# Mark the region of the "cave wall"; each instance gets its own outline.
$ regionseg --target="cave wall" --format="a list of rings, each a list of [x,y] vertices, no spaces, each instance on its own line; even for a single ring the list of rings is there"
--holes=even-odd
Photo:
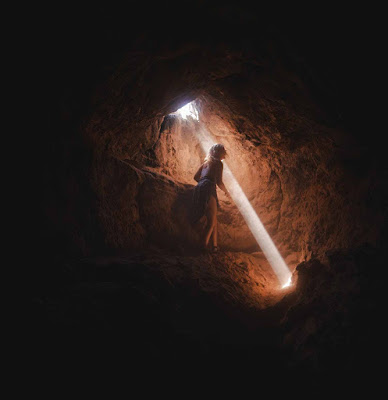
[[[32,199],[33,223],[15,237],[18,243],[17,260],[22,259],[31,281],[28,290],[35,293],[23,341],[35,350],[33,365],[45,346],[52,356],[49,367],[62,360],[55,351],[60,343],[72,366],[80,353],[72,348],[72,343],[89,345],[99,366],[103,344],[119,343],[114,354],[124,354],[120,344],[125,342],[132,358],[134,346],[140,349],[142,359],[156,348],[148,343],[149,334],[158,336],[162,324],[180,315],[206,332],[219,321],[215,316],[231,317],[211,307],[216,303],[235,303],[237,294],[249,298],[246,282],[258,285],[260,254],[222,253],[209,262],[198,256],[190,258],[184,250],[198,239],[186,225],[192,168],[204,156],[197,146],[182,139],[191,132],[185,124],[163,125],[164,117],[189,101],[199,98],[202,102],[202,117],[209,131],[229,145],[231,166],[290,267],[293,260],[309,260],[299,265],[296,290],[284,299],[287,310],[280,334],[294,368],[302,366],[293,382],[306,388],[308,373],[315,369],[320,378],[319,391],[330,382],[342,382],[345,372],[350,372],[346,391],[371,376],[368,394],[382,379],[382,342],[383,273],[387,257],[387,180],[385,128],[381,83],[386,72],[379,74],[377,58],[385,52],[373,30],[366,31],[367,11],[363,4],[360,18],[349,18],[349,8],[343,16],[327,6],[330,16],[319,25],[316,4],[309,17],[291,18],[288,13],[241,12],[222,4],[217,11],[205,2],[190,22],[187,10],[177,19],[165,4],[144,5],[142,14],[121,12],[113,5],[72,9],[69,5],[50,15],[47,5],[33,21],[34,26],[25,36],[33,39],[28,52],[20,51],[25,76],[38,84],[24,106],[36,105],[37,124],[24,132],[34,144],[31,148],[21,141],[11,154],[25,147],[32,157],[21,177],[24,204],[15,215]],[[222,206],[220,244],[250,251],[253,241],[239,215],[220,195]],[[256,352],[246,344],[248,330],[243,331],[233,352],[248,357],[234,363],[240,371],[248,359],[262,365],[264,347],[261,338],[269,333],[261,329],[250,335]],[[184,262],[163,252],[151,262],[151,274],[139,249],[183,249]],[[124,266],[120,257],[110,262],[97,254],[122,251],[132,252],[134,269]],[[90,255],[90,273],[85,272],[84,262],[68,263],[68,258]],[[219,354],[230,371],[230,353],[222,343]],[[263,359],[272,360],[274,376],[278,376],[279,364],[270,350]],[[204,285],[216,301],[202,301]],[[61,335],[59,341],[47,322],[50,318]],[[172,286],[167,272],[176,271],[177,283]],[[99,335],[105,328],[113,333],[110,341]],[[173,328],[162,340],[176,342]],[[194,351],[203,367],[203,354],[194,347]],[[191,312],[176,306],[187,301]],[[378,246],[356,246],[365,241]],[[134,314],[144,322],[136,326]],[[132,337],[134,327],[142,333]],[[250,370],[257,382],[257,369]],[[235,237],[228,236],[232,224]],[[221,295],[226,282],[227,296]],[[254,321],[260,323],[262,319],[255,314]],[[262,290],[256,294],[264,302]],[[192,1],[194,10],[200,2]]]
[[[246,30],[256,30],[256,37],[247,40],[246,31],[234,36],[232,32],[223,31],[210,37],[197,30],[183,38],[177,38],[176,32],[156,30],[149,35],[137,32],[132,36],[101,37],[94,54],[91,50],[82,58],[87,39],[83,40],[76,50],[67,48],[67,55],[79,54],[83,63],[80,72],[69,56],[66,63],[73,68],[62,82],[65,89],[58,99],[58,106],[50,127],[51,132],[59,132],[56,139],[51,134],[46,136],[54,145],[54,152],[47,159],[42,169],[51,170],[42,205],[45,220],[42,239],[49,240],[52,230],[59,232],[57,238],[66,238],[66,246],[84,254],[101,249],[138,248],[152,243],[158,247],[177,240],[195,242],[195,232],[185,230],[187,204],[191,186],[188,176],[202,156],[195,146],[195,158],[186,158],[192,145],[177,138],[184,133],[174,125],[167,134],[161,130],[165,116],[191,100],[201,97],[203,107],[201,115],[207,128],[216,138],[229,144],[231,168],[284,256],[300,261],[315,255],[321,257],[328,248],[353,246],[364,241],[376,242],[383,225],[384,206],[381,195],[384,191],[378,170],[379,160],[373,158],[373,150],[337,124],[330,111],[316,94],[315,87],[299,70],[283,40],[272,31],[248,23]],[[251,250],[255,244],[237,211],[225,203],[220,215],[220,242],[233,249]],[[153,187],[158,188],[160,195],[151,195]],[[231,235],[230,225],[236,227]]]
[[[313,100],[308,89],[295,74],[289,71],[266,49],[267,60],[263,61],[250,55],[235,54],[228,50],[204,65],[200,62],[191,63],[198,58],[197,49],[190,48],[177,54],[171,54],[152,61],[148,59],[138,72],[129,70],[134,60],[124,62],[112,82],[108,82],[103,92],[104,100],[95,100],[100,105],[85,126],[85,134],[98,155],[92,168],[94,189],[100,199],[99,206],[108,245],[115,247],[137,247],[148,243],[151,237],[155,245],[163,245],[180,237],[195,243],[195,234],[188,229],[185,211],[176,216],[172,203],[176,201],[182,184],[187,185],[187,194],[194,183],[192,177],[204,156],[189,122],[166,116],[188,101],[198,98],[201,121],[214,138],[227,146],[229,156],[227,161],[244,191],[288,263],[296,264],[312,256],[323,257],[328,249],[356,246],[364,242],[375,242],[381,228],[381,220],[374,207],[368,207],[366,202],[375,184],[372,165],[362,158],[370,156],[348,133],[330,126],[328,115]],[[220,194],[222,209],[220,213],[220,241],[226,249],[253,251],[257,245],[237,210]],[[133,170],[152,177],[155,190],[153,199],[143,195],[135,196],[147,187]],[[125,187],[120,205],[115,195],[117,188]],[[114,170],[102,166],[113,161],[117,161]],[[162,183],[168,176],[171,186],[167,188]],[[356,164],[356,169],[347,168],[347,163]],[[188,209],[189,202],[179,206]],[[225,66],[219,71],[219,65]]]
[[[297,368],[304,373],[319,371],[322,375],[331,373],[339,381],[348,376],[354,379],[357,375],[364,383],[370,376],[376,383],[380,374],[381,344],[384,340],[380,324],[380,316],[383,312],[384,280],[375,278],[384,267],[386,257],[376,246],[364,245],[347,250],[336,250],[328,252],[325,265],[316,260],[301,263],[298,267],[298,281],[295,290],[285,300],[288,305],[282,323],[283,344],[289,353],[288,361],[291,368]]]
[[[273,238],[286,256],[293,251],[299,253],[300,261],[311,256],[323,257],[327,249],[356,247],[364,242],[376,243],[384,227],[382,216],[384,208],[381,200],[384,196],[383,172],[378,170],[374,152],[363,143],[357,142],[347,131],[331,126],[328,116],[313,100],[308,89],[296,76],[275,66],[268,71],[244,74],[233,84],[216,81],[216,87],[218,111],[213,109],[219,120],[228,121],[226,129],[211,116],[205,117],[206,124],[222,142],[236,136],[239,147],[231,143],[229,163],[242,187]],[[224,130],[233,132],[234,136],[224,136]]]

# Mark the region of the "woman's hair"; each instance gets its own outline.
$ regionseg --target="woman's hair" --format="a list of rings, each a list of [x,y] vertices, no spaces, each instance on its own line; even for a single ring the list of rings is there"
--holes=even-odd
[[[205,162],[210,161],[216,161],[216,160],[220,161],[220,158],[223,152],[225,152],[225,150],[224,145],[218,143],[213,145],[212,145],[205,159]]]

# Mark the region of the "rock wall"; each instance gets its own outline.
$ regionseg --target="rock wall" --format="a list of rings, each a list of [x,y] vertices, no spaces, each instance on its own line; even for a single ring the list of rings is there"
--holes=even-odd
[[[42,165],[38,172],[44,192],[40,206],[44,216],[39,233],[42,242],[64,243],[63,251],[90,254],[98,250],[141,248],[151,244],[163,247],[178,240],[191,246],[197,239],[196,233],[189,230],[185,219],[193,173],[203,157],[198,144],[191,140],[188,126],[168,123],[164,118],[187,102],[197,99],[203,123],[216,139],[227,144],[231,169],[286,260],[295,263],[317,256],[322,259],[327,249],[348,248],[364,242],[377,243],[384,225],[385,202],[384,173],[381,154],[374,156],[378,144],[367,143],[338,123],[331,107],[327,107],[328,92],[320,89],[319,75],[306,75],[305,66],[281,33],[264,25],[258,26],[242,17],[239,35],[223,29],[210,36],[204,31],[193,31],[180,38],[174,28],[134,32],[124,24],[110,24],[101,31],[113,33],[103,38],[103,33],[88,47],[89,34],[84,33],[82,21],[75,27],[83,34],[63,37],[54,53],[52,75],[58,82],[58,90],[46,99],[52,109],[49,130],[41,140]],[[221,196],[220,243],[229,250],[257,251],[257,246],[236,209]],[[176,212],[173,205],[179,203],[180,211]],[[222,18],[229,20],[231,14],[225,13]],[[203,18],[211,25],[213,17]],[[69,42],[74,46],[59,47]],[[91,32],[100,32],[94,25]]]
[[[347,371],[346,393],[369,374],[368,395],[376,385],[376,377],[384,383],[381,366],[383,273],[387,257],[387,173],[384,137],[385,127],[381,85],[386,71],[379,75],[377,57],[384,52],[372,30],[365,29],[367,8],[358,19],[328,9],[328,17],[319,25],[316,5],[307,19],[305,10],[295,19],[283,10],[268,14],[243,8],[243,4],[211,6],[207,2],[195,1],[177,19],[164,2],[141,5],[142,11],[123,12],[115,6],[62,7],[56,14],[42,11],[43,21],[30,17],[35,26],[23,38],[33,37],[28,58],[21,50],[23,75],[38,84],[29,103],[37,104],[38,125],[26,131],[34,146],[32,150],[21,142],[34,158],[23,171],[23,201],[28,195],[34,205],[27,212],[35,217],[24,239],[16,235],[23,266],[28,269],[31,304],[20,346],[27,345],[32,353],[30,371],[36,370],[36,359],[42,359],[42,348],[51,354],[50,369],[65,356],[74,367],[87,347],[97,368],[118,365],[120,375],[133,376],[121,368],[134,358],[146,364],[144,376],[149,380],[151,359],[160,361],[155,376],[165,371],[166,359],[172,360],[193,384],[185,366],[196,360],[195,374],[206,365],[219,391],[213,360],[233,374],[243,372],[243,389],[251,376],[256,391],[265,381],[264,377],[274,378],[278,389],[280,372],[291,378],[285,390],[307,388],[310,372],[315,370],[319,389],[341,381]],[[284,296],[237,209],[220,194],[220,245],[231,252],[201,255],[192,250],[198,242],[198,233],[186,224],[194,171],[205,155],[195,139],[196,125],[166,116],[193,99],[197,101],[203,126],[228,148],[230,167],[290,267],[296,267],[297,286]],[[122,357],[120,361],[100,362],[102,353]],[[30,74],[30,63],[38,67]],[[172,374],[167,371],[169,388]]]
[[[348,251],[333,251],[328,253],[328,259],[325,266],[316,259],[298,265],[298,282],[294,292],[285,300],[288,305],[288,309],[282,321],[283,343],[291,356],[288,360],[290,367],[297,367],[301,372],[318,371],[322,374],[331,373],[340,382],[343,377],[377,378],[381,373],[378,367],[383,336],[379,321],[383,306],[384,280],[374,278],[381,271],[386,259],[375,246],[362,246]]]
[[[313,256],[323,258],[326,251],[335,248],[349,248],[365,242],[375,243],[382,228],[381,213],[366,204],[371,192],[383,190],[376,179],[376,171],[367,149],[363,148],[348,133],[329,126],[328,118],[310,96],[308,90],[295,74],[280,66],[265,65],[257,66],[258,60],[229,54],[232,61],[229,68],[214,72],[211,61],[205,70],[198,66],[197,74],[192,74],[193,64],[188,71],[180,56],[171,56],[171,66],[164,67],[165,59],[156,62],[153,68],[144,66],[144,70],[151,70],[150,74],[130,77],[147,93],[157,90],[153,101],[146,95],[144,102],[135,89],[126,87],[128,71],[122,66],[120,90],[107,83],[110,94],[86,124],[85,134],[98,155],[94,165],[94,190],[100,198],[100,215],[105,215],[103,225],[108,245],[118,248],[143,246],[151,240],[154,245],[161,246],[184,237],[191,246],[197,238],[188,226],[184,210],[177,216],[172,205],[179,198],[178,194],[185,186],[187,191],[182,209],[189,209],[190,187],[195,184],[192,178],[205,155],[199,143],[196,130],[204,127],[216,140],[225,144],[229,154],[227,162],[244,192],[287,261],[294,265]],[[220,231],[220,244],[226,249],[241,251],[257,251],[257,244],[235,206],[227,203],[221,192]],[[195,97],[196,93],[201,123],[197,125],[168,114]],[[139,182],[135,183],[133,171],[138,171],[140,175],[153,176],[154,195],[137,197]],[[113,195],[105,196],[105,183],[108,179],[112,187],[107,192],[114,193],[113,187],[127,187],[127,195],[123,194],[122,206]],[[173,65],[178,77],[168,89],[163,85],[172,78],[164,70],[171,71]],[[109,158],[118,160],[115,173],[103,166]],[[137,100],[136,106],[127,100],[129,95]],[[194,60],[195,50],[186,50]],[[171,185],[166,189],[163,183],[167,178]],[[136,232],[134,238],[129,232]]]

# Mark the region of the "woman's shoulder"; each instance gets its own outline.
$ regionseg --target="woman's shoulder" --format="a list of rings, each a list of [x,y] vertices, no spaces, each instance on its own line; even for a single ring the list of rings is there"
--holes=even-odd
[[[214,160],[209,160],[204,162],[203,165],[203,167],[209,166],[209,168],[214,169],[218,169],[223,168],[223,162],[222,164],[221,160],[213,159]]]

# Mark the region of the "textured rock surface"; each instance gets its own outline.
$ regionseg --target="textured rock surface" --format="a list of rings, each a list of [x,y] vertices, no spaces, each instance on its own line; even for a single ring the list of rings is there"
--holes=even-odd
[[[342,251],[331,252],[328,257],[326,266],[315,260],[300,264],[298,268],[298,282],[295,290],[288,300],[290,306],[283,321],[285,347],[292,348],[289,363],[305,370],[318,370],[322,373],[330,373],[346,376],[352,373],[363,376],[367,379],[370,375],[377,381],[381,373],[378,360],[383,361],[381,351],[384,346],[384,334],[379,322],[383,307],[384,279],[375,279],[373,275],[381,273],[386,263],[385,258],[372,247],[364,246],[346,253]]]
[[[145,4],[140,13],[121,13],[112,6],[83,10],[62,9],[63,23],[54,18],[31,48],[39,70],[34,78],[39,84],[38,114],[42,122],[29,134],[35,143],[34,159],[26,170],[32,178],[24,177],[37,204],[31,212],[38,218],[27,234],[31,251],[23,251],[29,272],[32,297],[31,319],[23,332],[33,331],[29,344],[39,358],[41,348],[69,351],[74,362],[86,347],[98,365],[100,352],[122,355],[125,364],[133,357],[149,366],[149,360],[159,360],[157,373],[166,358],[178,365],[214,366],[250,370],[254,379],[297,371],[298,390],[308,381],[305,374],[314,370],[324,387],[328,381],[323,373],[342,378],[341,370],[360,376],[374,375],[381,337],[381,298],[387,238],[387,171],[382,141],[385,124],[379,126],[378,97],[366,88],[381,88],[373,50],[377,36],[367,41],[357,19],[341,18],[318,25],[316,18],[283,18],[279,13],[268,15],[226,5],[210,7],[203,2],[192,2],[192,17],[175,18],[163,2],[154,6],[152,14]],[[220,244],[228,251],[214,258],[194,255],[199,233],[187,226],[187,215],[193,182],[192,175],[204,156],[196,141],[194,125],[166,116],[196,98],[205,128],[228,147],[230,167],[290,267],[297,267],[297,290],[284,297],[273,292],[272,278],[257,246],[236,208],[220,195]]]
[[[201,117],[208,130],[218,139],[229,146],[231,167],[251,202],[284,256],[296,261],[306,260],[313,255],[322,258],[326,250],[338,247],[347,248],[366,242],[376,243],[384,225],[385,176],[377,134],[373,129],[374,116],[354,114],[344,122],[368,128],[362,136],[357,130],[349,131],[333,109],[347,101],[347,107],[365,105],[372,99],[334,96],[325,85],[325,77],[308,68],[290,41],[299,31],[287,31],[287,25],[258,23],[256,13],[244,13],[238,6],[208,7],[193,2],[190,18],[175,21],[175,26],[167,26],[141,8],[137,23],[129,25],[109,7],[93,11],[96,19],[76,19],[72,33],[58,29],[58,45],[47,54],[52,64],[44,79],[58,82],[58,88],[50,84],[43,109],[48,109],[50,116],[47,136],[39,134],[41,156],[35,176],[44,193],[40,204],[44,217],[39,234],[42,244],[50,241],[55,249],[61,241],[63,253],[90,254],[100,248],[139,248],[147,246],[149,236],[155,236],[149,221],[157,221],[156,231],[165,230],[164,238],[188,237],[183,220],[176,221],[171,206],[182,184],[194,184],[190,176],[202,157],[194,143],[182,139],[187,137],[185,127],[163,123],[165,117],[190,100],[200,99]],[[225,204],[225,213],[221,215],[221,242],[227,249],[256,250],[254,241],[238,214]],[[164,192],[164,176],[153,175],[161,191],[156,191],[160,204],[137,198],[144,185],[133,171],[145,171],[146,166],[169,177],[172,191]],[[190,31],[190,24],[197,26],[199,14],[203,29]],[[310,61],[315,63],[317,55],[311,48]],[[213,25],[217,13],[221,26]],[[304,46],[301,38],[293,44]],[[155,237],[154,244],[165,245]],[[176,33],[181,29],[185,32],[183,37]],[[234,221],[229,225],[228,214]]]
[[[201,122],[217,141],[224,143],[228,149],[231,170],[284,256],[298,262],[309,258],[313,254],[322,258],[325,251],[334,247],[349,248],[367,241],[375,243],[382,229],[382,220],[375,206],[382,207],[373,200],[371,208],[368,203],[372,192],[378,198],[384,189],[376,175],[371,155],[348,135],[328,126],[324,116],[297,77],[279,66],[275,69],[266,65],[256,68],[257,59],[229,54],[227,49],[224,54],[232,58],[220,75],[214,76],[211,62],[205,66],[189,64],[190,71],[197,67],[198,75],[193,79],[177,56],[171,56],[177,76],[170,88],[163,90],[163,96],[155,94],[170,79],[163,66],[165,59],[155,61],[155,65],[147,77],[131,75],[133,81],[142,83],[142,93],[147,90],[156,96],[149,107],[150,98],[143,104],[142,97],[125,86],[129,78],[124,64],[120,75],[115,75],[115,84],[121,87],[113,89],[113,83],[107,83],[110,95],[99,101],[104,103],[86,124],[85,131],[98,154],[94,164],[94,190],[101,199],[98,213],[111,215],[108,225],[103,223],[109,246],[141,246],[144,235],[153,235],[151,226],[145,226],[141,218],[134,220],[128,205],[131,201],[137,209],[144,207],[153,215],[156,230],[162,230],[174,240],[178,228],[170,228],[177,223],[171,207],[171,193],[182,185],[195,183],[192,178],[204,155],[196,138],[195,128],[189,122],[170,117],[163,122],[163,118],[178,107],[175,99],[181,91],[190,99],[197,95]],[[147,167],[156,172],[161,181],[166,174],[171,180],[172,186],[166,191],[161,186],[155,189],[154,205],[149,205],[144,197],[140,203],[129,196],[123,199],[124,208],[116,204],[114,196],[105,197],[107,179],[114,186],[126,185],[131,196],[138,190],[132,178],[131,165],[141,171]],[[220,231],[221,243],[227,248],[237,250],[253,250],[256,245],[243,220],[230,206],[224,205],[224,213],[220,215],[221,227]],[[118,227],[125,222],[130,226],[134,221],[136,241],[132,241],[126,230]],[[121,172],[103,167],[111,157],[121,161],[117,167]],[[137,98],[136,108],[127,98]],[[187,50],[187,54],[195,58],[194,50]],[[185,235],[185,224],[181,223],[183,229],[178,235]],[[115,179],[125,179],[126,172],[129,178],[127,183]],[[115,217],[106,208],[114,208]],[[224,63],[222,59],[215,58],[214,62]],[[144,65],[141,71],[151,69]]]

